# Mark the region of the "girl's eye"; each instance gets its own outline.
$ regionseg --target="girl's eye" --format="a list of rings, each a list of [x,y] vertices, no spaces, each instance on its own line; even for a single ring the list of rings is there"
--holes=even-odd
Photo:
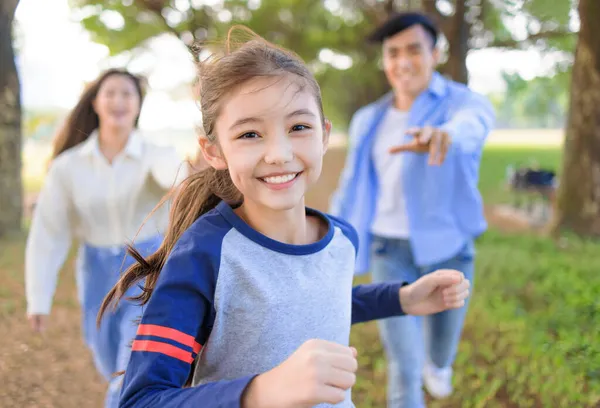
[[[259,135],[255,132],[248,132],[243,134],[238,138],[241,139],[248,139],[257,138],[258,136]]]
[[[306,125],[295,125],[292,127],[292,131],[300,131],[310,129],[310,127]]]

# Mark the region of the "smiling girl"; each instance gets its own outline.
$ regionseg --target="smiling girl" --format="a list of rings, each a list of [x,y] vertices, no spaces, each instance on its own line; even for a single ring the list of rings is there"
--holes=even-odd
[[[28,318],[35,331],[43,330],[50,312],[58,274],[66,258],[73,238],[80,241],[77,263],[77,280],[82,311],[82,327],[85,341],[92,352],[97,369],[110,384],[105,407],[115,407],[118,403],[118,379],[113,379],[114,373],[125,368],[130,352],[129,346],[136,332],[134,320],[141,313],[139,305],[124,301],[117,311],[98,328],[95,324],[97,314],[104,297],[119,279],[120,270],[132,264],[132,258],[125,259],[125,244],[132,240],[144,220],[165,194],[169,190],[188,173],[188,169],[173,149],[155,146],[144,139],[137,126],[144,95],[141,80],[127,71],[113,69],[104,73],[86,89],[56,138],[50,167],[34,213],[28,238],[25,257],[26,290]],[[152,216],[138,234],[136,247],[141,253],[150,254],[159,247],[168,219],[168,213],[159,211]],[[138,288],[132,288],[131,294],[139,293]]]
[[[139,262],[127,271],[105,300],[101,313],[125,294],[138,280],[145,278],[145,292],[138,298],[145,307],[124,379],[120,407],[278,407],[353,407],[349,390],[355,382],[356,350],[348,346],[351,324],[408,313],[425,314],[461,306],[468,293],[468,282],[456,271],[439,271],[408,286],[400,282],[352,287],[357,244],[356,232],[344,221],[305,207],[305,191],[319,179],[331,126],[323,114],[320,89],[311,73],[298,57],[257,37],[232,51],[228,42],[226,54],[201,63],[200,72],[202,118],[206,136],[199,141],[210,168],[185,180],[172,207],[167,235],[159,250],[145,259],[134,251]],[[192,387],[183,388],[190,378]]]

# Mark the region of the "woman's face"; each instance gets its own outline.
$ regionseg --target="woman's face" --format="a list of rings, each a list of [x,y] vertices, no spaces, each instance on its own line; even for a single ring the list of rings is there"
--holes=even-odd
[[[117,74],[105,78],[100,87],[93,104],[95,111],[99,118],[100,125],[104,127],[123,130],[127,129],[132,130],[139,115],[141,106],[141,100],[135,83],[133,79],[125,75]]]

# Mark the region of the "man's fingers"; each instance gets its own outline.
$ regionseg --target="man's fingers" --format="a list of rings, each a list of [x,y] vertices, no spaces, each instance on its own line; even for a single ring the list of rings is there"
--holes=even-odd
[[[406,134],[413,136],[418,136],[421,131],[421,128],[417,127],[411,127],[413,128],[409,128],[406,132]]]
[[[440,164],[439,156],[441,149],[441,140],[440,140],[442,136],[439,131],[436,130],[432,135],[430,140],[429,151],[429,164],[431,165],[435,164],[436,165]]]
[[[402,145],[400,145],[391,147],[388,151],[389,153],[393,154],[401,152],[418,152],[420,147],[417,141],[416,140]]]
[[[421,130],[417,137],[419,143],[424,145],[429,143],[431,139],[434,135],[435,129],[430,126],[426,126],[421,129]]]
[[[441,160],[442,164],[444,162],[449,149],[450,141],[450,136],[446,133],[444,133],[442,141],[441,152]]]
[[[403,152],[429,153],[428,163],[431,165],[441,165],[444,161],[448,152],[450,142],[448,134],[444,131],[430,126],[426,126],[421,128],[410,128],[405,133],[414,137],[414,140],[408,143],[392,147],[388,151],[392,154]]]
[[[436,129],[434,133],[430,142],[429,149],[430,156],[429,157],[429,165],[441,165],[444,161],[448,150],[449,144],[449,137],[447,133],[442,130]]]
[[[447,132],[443,131],[440,130],[440,135],[438,157],[438,164],[441,165],[445,160],[449,147],[449,136]]]

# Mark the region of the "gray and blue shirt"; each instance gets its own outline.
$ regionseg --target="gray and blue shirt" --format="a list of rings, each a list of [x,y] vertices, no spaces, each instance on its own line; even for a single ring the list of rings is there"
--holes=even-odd
[[[317,242],[306,245],[291,245],[272,240],[253,229],[234,213],[228,204],[221,202],[217,207],[197,220],[179,239],[160,273],[156,286],[144,311],[132,348],[133,352],[125,375],[120,407],[185,407],[240,408],[242,393],[254,377],[279,365],[307,340],[317,338],[348,346],[351,324],[403,314],[399,299],[400,282],[352,286],[355,260],[358,246],[356,231],[348,224],[337,218],[307,208],[307,215],[321,218],[328,226],[326,235]],[[346,400],[336,407],[353,407],[349,391]],[[193,387],[182,388],[191,374]]]

